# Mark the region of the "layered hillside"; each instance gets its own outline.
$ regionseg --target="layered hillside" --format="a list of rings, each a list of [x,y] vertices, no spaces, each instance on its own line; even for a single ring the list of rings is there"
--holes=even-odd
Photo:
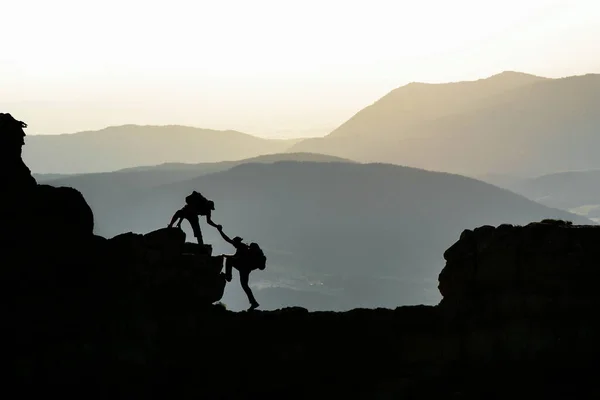
[[[226,233],[260,243],[270,260],[268,270],[251,275],[251,283],[265,309],[296,305],[312,310],[346,310],[358,307],[394,306],[417,303],[434,304],[440,299],[435,287],[436,276],[443,263],[441,255],[448,245],[464,228],[505,223],[523,224],[547,218],[569,219],[579,223],[592,223],[584,218],[559,210],[547,208],[508,191],[466,177],[390,165],[335,162],[277,162],[260,164],[243,164],[229,170],[180,181],[164,180],[165,184],[155,181],[149,186],[144,172],[82,175],[66,180],[57,180],[54,184],[71,185],[83,193],[97,216],[97,233],[109,237],[128,231],[143,233],[164,227],[189,193],[198,190],[215,202],[214,220],[223,225]],[[203,236],[214,245],[215,254],[230,254],[234,249],[222,240],[216,230],[202,221]],[[246,308],[246,299],[238,290],[226,291],[224,301],[233,310]],[[185,222],[182,227],[191,236],[191,230]]]
[[[218,131],[181,126],[150,126],[124,125],[94,131],[57,135],[38,135],[28,136],[23,158],[35,173],[83,173],[113,171],[126,168],[175,162],[192,163],[208,163],[249,158],[265,154],[280,153],[294,144],[296,140],[276,140],[264,139],[234,131]]]
[[[110,172],[103,172],[84,174],[32,174],[40,182],[51,182],[57,185],[77,186],[81,182],[85,181],[89,184],[93,182],[93,187],[103,188],[112,180],[122,180],[129,185],[134,184],[146,188],[164,185],[168,183],[187,180],[211,173],[225,171],[239,165],[254,163],[267,164],[282,161],[307,162],[339,162],[352,163],[354,161],[333,156],[310,153],[279,153],[275,154],[265,155],[235,161],[226,161],[210,163],[165,163],[157,165],[132,167]]]
[[[490,173],[525,175],[538,175],[556,171],[600,168],[595,149],[600,148],[600,139],[597,128],[600,124],[600,75],[594,74],[557,79],[545,79],[517,73],[506,73],[478,81],[438,84],[413,83],[397,89],[357,114],[329,135],[321,139],[309,139],[292,146],[292,151],[307,151],[335,155],[365,162],[387,162],[420,168],[458,173],[472,176]]]
[[[538,202],[549,206],[564,209],[582,215],[600,222],[600,170],[591,170],[587,171],[571,171],[552,174],[548,174],[534,178],[520,180],[506,186],[512,190]]]

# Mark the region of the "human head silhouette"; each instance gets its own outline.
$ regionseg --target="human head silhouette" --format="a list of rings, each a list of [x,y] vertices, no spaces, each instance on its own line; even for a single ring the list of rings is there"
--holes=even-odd
[[[236,244],[240,244],[244,241],[243,240],[241,237],[237,236],[233,239],[233,242]]]

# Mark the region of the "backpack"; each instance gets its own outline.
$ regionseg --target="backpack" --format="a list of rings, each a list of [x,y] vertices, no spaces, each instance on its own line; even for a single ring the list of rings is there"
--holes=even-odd
[[[248,256],[252,261],[252,265],[261,270],[264,270],[266,267],[266,257],[263,251],[257,243],[251,243],[248,249]]]
[[[194,191],[185,198],[186,203],[196,211],[197,211],[199,215],[207,215],[214,207],[211,201],[207,199],[201,194],[195,191]]]

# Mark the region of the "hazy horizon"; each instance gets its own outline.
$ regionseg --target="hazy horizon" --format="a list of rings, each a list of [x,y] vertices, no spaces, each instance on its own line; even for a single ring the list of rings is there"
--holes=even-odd
[[[29,123],[28,134],[70,133],[127,124],[152,125],[181,125],[220,130],[234,130],[262,137],[312,137],[326,135],[361,109],[397,87],[413,82],[439,83],[481,79],[508,70],[554,78],[600,72],[600,50],[594,38],[600,37],[600,4],[593,1],[534,0],[486,3],[464,0],[448,3],[440,1],[406,2],[302,2],[301,6],[270,1],[252,2],[224,1],[220,3],[172,1],[168,5],[135,1],[109,1],[81,4],[75,1],[61,0],[49,4],[36,0],[25,0],[5,5],[3,12],[9,17],[0,27],[0,34],[9,38],[0,57],[0,104],[4,112],[10,112]]]
[[[94,127],[72,131],[48,132],[33,132],[29,128],[27,135],[32,136],[63,135],[68,135],[78,133],[93,132],[128,126],[149,127],[183,127],[204,130],[211,130],[223,132],[230,131],[238,132],[259,138],[271,139],[292,140],[297,139],[301,140],[305,139],[320,138],[329,135],[333,131],[361,110],[359,109],[353,111],[336,126],[320,129],[300,129],[288,131],[284,130],[278,130],[272,135],[267,135],[247,130],[242,130],[229,128],[226,124],[221,127],[208,127],[196,125],[177,123],[156,123],[154,124],[141,122],[137,123],[125,122],[116,124],[104,125],[100,124]],[[589,72],[567,76],[559,76],[555,77],[530,74],[523,71],[511,71],[505,70],[492,75],[469,80],[445,82],[432,82],[414,81],[410,83],[420,83],[437,85],[472,82],[480,80],[484,80],[505,73],[511,73],[535,76],[542,78],[553,79],[574,78],[572,77],[599,74],[595,72]],[[370,106],[376,102],[371,102],[362,106],[365,107]],[[408,83],[398,87],[399,88],[408,85]],[[391,91],[397,88],[391,88]],[[4,105],[0,102],[0,106]],[[78,106],[74,104],[71,106]]]

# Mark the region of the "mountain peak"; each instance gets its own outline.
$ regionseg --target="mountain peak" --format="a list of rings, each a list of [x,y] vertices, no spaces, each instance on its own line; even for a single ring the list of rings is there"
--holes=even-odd
[[[381,161],[434,170],[440,170],[466,174],[488,172],[507,174],[529,175],[564,169],[594,169],[600,166],[591,149],[599,147],[600,139],[596,130],[600,120],[597,111],[600,104],[600,75],[587,75],[550,78],[514,71],[507,70],[483,79],[441,84],[410,84],[394,90],[360,111],[323,139],[306,141],[292,147],[293,151],[330,154],[363,162]]]
[[[431,86],[446,86],[450,84],[457,84],[473,82],[477,82],[497,80],[507,81],[510,80],[519,80],[527,82],[528,81],[533,82],[537,81],[551,79],[548,78],[526,73],[515,71],[510,70],[506,70],[486,78],[482,78],[473,80],[465,80],[449,82],[439,83],[431,83],[415,81],[409,83],[396,89],[400,89],[406,87]]]
[[[539,76],[531,74],[515,71],[507,70],[491,76],[481,80],[513,80],[517,79],[522,80],[528,80],[533,82],[536,81],[550,79],[548,78]]]

